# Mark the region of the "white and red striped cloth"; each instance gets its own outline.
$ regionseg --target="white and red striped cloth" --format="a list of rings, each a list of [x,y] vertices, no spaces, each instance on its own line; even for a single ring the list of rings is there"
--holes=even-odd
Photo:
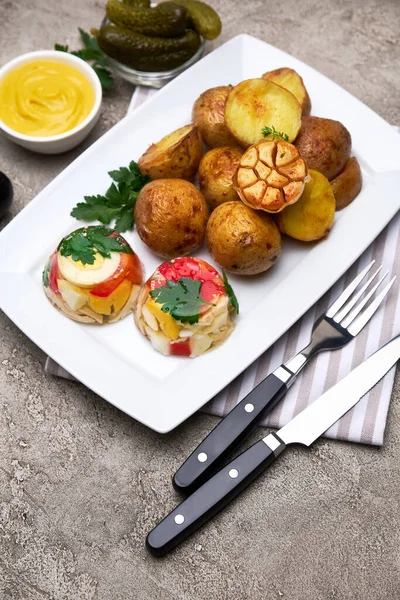
[[[308,344],[314,321],[341,292],[348,284],[373,258],[393,275],[400,273],[400,215],[399,213],[360,258],[323,298],[313,307],[265,353],[204,407],[202,411],[223,417],[262,380],[272,371]],[[344,349],[320,354],[307,366],[284,398],[264,421],[262,425],[280,428],[304,408],[346,375],[366,358],[400,331],[400,288],[396,282],[386,301],[359,335]],[[325,437],[367,444],[382,445],[395,373],[395,366],[360,402],[325,433]],[[128,111],[133,110],[153,95],[157,90],[136,87]],[[47,358],[45,369],[47,373],[72,379],[71,375],[51,359]]]

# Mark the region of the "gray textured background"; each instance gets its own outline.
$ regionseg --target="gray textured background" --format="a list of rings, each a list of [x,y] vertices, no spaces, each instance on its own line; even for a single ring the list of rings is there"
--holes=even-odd
[[[158,561],[147,554],[143,546],[146,533],[179,499],[170,484],[170,477],[182,460],[217,421],[213,417],[197,414],[176,431],[162,438],[129,418],[80,385],[46,376],[43,371],[45,356],[0,311],[0,600],[170,600],[174,599],[397,600],[400,596],[399,516],[400,452],[400,388],[397,380],[391,406],[384,449],[321,441],[311,451],[293,450],[231,506],[168,558]],[[400,124],[400,2],[396,0],[314,0],[275,2],[264,1],[214,0],[224,22],[223,34],[214,46],[241,32],[252,34],[295,55],[337,82],[393,124]],[[102,18],[103,2],[92,0],[0,0],[0,64],[25,51],[51,47],[56,41],[78,47],[77,26],[96,26]],[[36,156],[0,138],[0,167],[14,182],[15,196],[11,217],[23,208],[43,187],[82,151],[83,147],[64,155],[51,157]],[[121,81],[115,90],[106,95],[100,121],[86,146],[124,116],[132,89]]]

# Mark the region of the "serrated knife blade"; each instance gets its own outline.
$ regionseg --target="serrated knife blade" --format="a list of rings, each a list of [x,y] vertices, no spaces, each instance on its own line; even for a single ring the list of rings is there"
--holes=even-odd
[[[286,445],[296,443],[309,446],[352,407],[393,367],[400,358],[400,336],[397,336],[377,351],[295,417],[276,433]]]

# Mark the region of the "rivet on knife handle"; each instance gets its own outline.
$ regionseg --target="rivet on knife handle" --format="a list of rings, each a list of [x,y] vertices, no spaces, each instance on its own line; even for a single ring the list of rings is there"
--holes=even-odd
[[[261,472],[265,470],[284,449],[285,445],[276,433],[271,433],[265,440],[261,440],[252,446],[220,471],[178,506],[157,525],[147,536],[146,545],[149,551],[156,556],[160,557],[166,554],[212,517],[252,482]]]
[[[219,423],[180,467],[173,477],[173,483],[176,488],[187,493],[191,493],[215,471],[220,464],[232,451],[250,432],[259,421],[264,413],[269,412],[277,403],[287,391],[287,386],[282,379],[272,373],[257,386],[248,396],[249,400],[245,398]],[[287,380],[291,375],[286,370]]]

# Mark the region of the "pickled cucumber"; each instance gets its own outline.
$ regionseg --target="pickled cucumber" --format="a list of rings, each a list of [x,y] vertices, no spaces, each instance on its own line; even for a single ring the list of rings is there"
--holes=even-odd
[[[116,25],[146,35],[160,37],[174,37],[183,34],[186,27],[187,19],[187,11],[183,6],[170,2],[159,5],[153,8],[135,8],[122,3],[118,0],[108,0],[106,7],[106,12],[108,19]]]
[[[199,0],[176,0],[177,3],[185,7],[187,10],[189,18],[194,29],[204,38],[208,40],[215,39],[221,33],[222,25],[220,18],[216,11],[209,5]]]
[[[112,25],[106,25],[101,28],[97,35],[97,41],[100,47],[107,55],[123,64],[142,71],[162,71],[172,69],[184,63],[195,54],[201,43],[200,36],[193,30],[189,29],[181,36],[174,38],[152,37],[143,35],[125,28]]]
[[[130,6],[137,8],[150,8],[150,0],[123,0],[123,3]]]

